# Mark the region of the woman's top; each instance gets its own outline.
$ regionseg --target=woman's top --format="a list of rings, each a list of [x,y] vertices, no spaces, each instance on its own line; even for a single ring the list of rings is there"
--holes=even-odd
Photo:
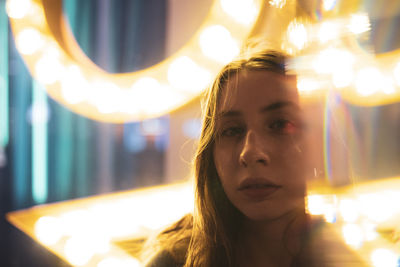
[[[303,234],[302,247],[298,255],[294,257],[291,267],[365,267],[369,265],[362,261],[358,254],[348,247],[343,241],[333,226],[324,222],[321,218],[316,217],[311,219]],[[181,267],[184,265],[176,261],[169,252],[163,250],[156,254],[156,255],[145,267]]]

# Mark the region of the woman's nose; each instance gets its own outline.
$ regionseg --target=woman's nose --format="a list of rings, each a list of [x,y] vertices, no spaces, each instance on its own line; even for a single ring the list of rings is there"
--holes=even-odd
[[[242,165],[246,167],[250,165],[258,164],[269,165],[270,159],[266,150],[265,144],[263,144],[262,138],[253,131],[248,131],[246,135],[241,153],[240,152],[239,160]]]

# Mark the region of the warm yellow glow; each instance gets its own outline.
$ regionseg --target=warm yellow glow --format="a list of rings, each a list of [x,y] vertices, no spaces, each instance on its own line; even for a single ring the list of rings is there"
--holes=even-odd
[[[90,85],[90,94],[88,98],[88,101],[97,108],[100,113],[106,114],[116,112],[118,111],[120,101],[122,97],[122,92],[120,88],[115,84],[110,82],[97,80]]]
[[[189,42],[169,58],[162,62],[146,69],[129,73],[106,73],[89,59],[82,51],[70,30],[62,9],[62,0],[41,1],[37,0],[7,0],[7,9],[10,19],[10,24],[15,35],[18,48],[21,52],[28,67],[34,78],[44,85],[50,96],[75,112],[93,119],[110,122],[121,122],[153,118],[171,112],[196,97],[201,92],[223,64],[228,62],[238,55],[240,46],[253,32],[263,1],[257,0],[219,0],[211,1],[210,12],[192,40],[199,40]],[[159,81],[163,89],[152,95],[148,92],[132,92],[131,87],[134,82],[146,77],[151,77]],[[177,62],[184,57],[192,59],[195,63],[190,65],[191,69],[184,72],[179,80],[172,62]],[[56,50],[58,55],[47,56],[50,50]],[[144,99],[137,99],[132,102],[130,98],[144,95]],[[111,98],[111,87],[116,90]],[[76,66],[75,70],[69,70],[71,65]],[[27,32],[26,28],[35,29]],[[51,13],[55,16],[44,16]],[[134,105],[140,100],[139,106]],[[193,79],[189,84],[188,79]],[[169,82],[164,81],[168,77]]]
[[[293,46],[300,50],[303,49],[308,41],[308,36],[306,28],[304,24],[295,20],[293,20],[289,25],[287,30],[287,34],[288,40]]]
[[[376,231],[376,225],[370,222],[366,221],[364,221],[361,225],[364,235],[364,236],[367,241],[371,241],[375,240],[378,236],[378,235]]]
[[[318,37],[321,43],[325,43],[329,41],[333,40],[338,37],[340,33],[339,28],[337,24],[331,21],[325,21],[327,22],[322,22],[318,33]]]
[[[42,35],[36,29],[32,28],[25,28],[25,29],[18,33],[18,34],[16,38],[16,45],[19,52],[25,55],[30,55],[34,53],[40,49],[44,44],[44,40]]]
[[[325,202],[323,196],[319,195],[308,195],[307,198],[307,208],[309,213],[313,215],[322,215],[324,212],[325,206]]]
[[[398,265],[398,257],[395,252],[391,250],[382,248],[381,248],[374,250],[371,254],[371,260],[374,267],[397,267]]]
[[[109,257],[104,259],[97,264],[97,267],[140,267],[142,266],[138,260],[132,258],[130,259],[124,259],[113,257]]]
[[[47,85],[52,84],[59,80],[64,70],[59,58],[60,56],[58,50],[51,48],[50,47],[36,63],[35,67],[36,79],[40,82]]]
[[[156,79],[149,77],[143,77],[134,83],[131,89],[128,90],[128,94],[125,99],[125,112],[132,112],[146,115],[147,114],[158,114],[163,112],[171,108],[184,101],[184,96],[171,89],[171,88],[165,85],[160,84]]]
[[[182,56],[173,61],[170,66],[168,70],[168,81],[173,87],[185,92],[198,93],[205,89],[211,80],[211,73],[205,69],[197,65],[193,60],[186,56]]]
[[[314,71],[318,73],[331,74],[336,72],[339,73],[344,69],[352,68],[355,61],[354,55],[348,51],[334,48],[329,48],[321,51],[315,60],[313,64]]]
[[[382,90],[384,93],[389,95],[395,93],[396,91],[394,82],[391,77],[385,75],[385,76],[382,77],[382,84],[381,86]]]
[[[57,243],[60,239],[62,236],[62,231],[61,227],[60,222],[57,218],[50,216],[44,216],[40,218],[39,218],[35,224],[35,230],[34,228],[35,235],[38,239],[41,242],[46,245],[53,245]]]
[[[323,0],[323,7],[325,11],[328,11],[332,10],[335,6],[337,0]]]
[[[399,197],[398,192],[394,191],[392,192],[388,191],[386,192],[374,193],[362,195],[358,196],[358,202],[360,203],[361,211],[370,221],[378,223],[385,222],[396,214],[400,214],[400,209],[397,205],[393,205],[393,203],[399,203],[393,201],[398,201]]]
[[[360,209],[358,204],[355,200],[349,199],[341,199],[339,203],[339,210],[342,217],[345,222],[351,223],[355,223],[359,216],[359,209]]]
[[[228,29],[221,25],[215,25],[207,28],[201,33],[200,38],[200,46],[202,51],[204,55],[212,59],[224,64],[230,62],[233,58],[239,54],[240,50],[237,41],[232,38],[231,34]]]
[[[7,0],[6,5],[6,9],[7,13],[10,18],[19,19],[20,19],[26,16],[28,13],[32,3],[31,0]]]
[[[395,67],[394,70],[394,76],[397,86],[400,86],[400,62],[398,62]]]
[[[335,87],[337,88],[341,88],[349,86],[352,84],[354,77],[354,71],[352,67],[347,65],[333,71],[332,76],[332,81]]]
[[[72,265],[81,266],[87,264],[94,255],[94,251],[88,239],[80,237],[72,237],[67,240],[65,244],[64,251],[66,258]]]
[[[367,14],[353,14],[348,25],[348,29],[353,33],[355,34],[359,34],[370,30],[370,26],[371,27],[369,18]]]
[[[298,76],[297,83],[297,87],[299,92],[302,93],[310,93],[316,90],[321,89],[317,80],[311,78],[299,77]]]
[[[88,88],[89,84],[85,79],[80,68],[76,65],[72,65],[67,67],[61,79],[61,90],[63,98],[70,104],[76,104],[86,100],[88,96]]]
[[[369,67],[359,70],[356,76],[355,84],[357,92],[362,96],[368,96],[378,92],[382,84],[382,80],[383,78],[381,73],[377,68],[373,67]]]
[[[270,0],[269,3],[270,5],[280,9],[283,8],[286,4],[286,0]]]
[[[354,224],[345,224],[342,228],[342,232],[344,239],[347,244],[352,246],[356,248],[360,248],[361,247],[364,240],[363,233],[361,229],[358,225]]]
[[[256,19],[257,15],[257,7],[254,1],[255,0],[220,0],[223,10],[229,15],[236,21],[241,24],[248,25],[252,23]]]

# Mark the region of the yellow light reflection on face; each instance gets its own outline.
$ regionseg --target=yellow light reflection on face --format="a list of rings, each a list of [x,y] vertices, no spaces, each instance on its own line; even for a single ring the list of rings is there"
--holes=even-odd
[[[299,77],[297,80],[297,86],[299,93],[310,93],[314,91],[319,89],[320,87],[317,81],[311,78]]]
[[[168,80],[171,85],[176,88],[182,91],[187,91],[195,93],[201,92],[207,85],[211,80],[211,73],[197,65],[193,60],[186,56],[182,56],[173,61],[170,66],[168,70]]]
[[[202,51],[204,55],[212,59],[224,64],[230,62],[234,57],[238,55],[240,50],[238,45],[236,41],[232,37],[230,32],[224,27],[220,25],[216,25],[208,27],[204,30],[200,36],[200,46]]]
[[[27,15],[31,6],[31,0],[8,0],[6,3],[6,9],[7,13],[10,18],[19,19],[21,19]]]
[[[44,216],[40,218],[39,218],[37,222],[35,223],[35,227],[34,231],[36,236],[40,241],[41,242],[46,245],[53,245],[57,243],[60,239],[62,236],[62,227],[61,227],[59,219],[56,218],[51,216]]]
[[[236,21],[241,24],[248,25],[252,23],[256,18],[257,14],[257,7],[254,2],[253,0],[220,0],[222,8],[222,9]]]
[[[25,29],[18,33],[17,37],[16,38],[16,44],[18,51],[22,54],[26,55],[30,55],[34,53],[40,49],[44,44],[44,40],[42,35],[35,29],[31,28],[25,28]]]

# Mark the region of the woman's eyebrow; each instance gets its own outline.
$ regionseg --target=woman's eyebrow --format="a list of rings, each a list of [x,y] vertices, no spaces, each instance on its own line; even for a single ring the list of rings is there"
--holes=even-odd
[[[260,111],[260,113],[269,112],[277,110],[284,108],[291,107],[297,110],[301,109],[300,108],[297,104],[291,101],[278,101],[261,108]]]
[[[221,111],[221,112],[217,114],[216,119],[217,121],[222,119],[224,118],[228,118],[237,117],[241,116],[242,113],[240,111],[234,110],[228,110],[224,111]]]

